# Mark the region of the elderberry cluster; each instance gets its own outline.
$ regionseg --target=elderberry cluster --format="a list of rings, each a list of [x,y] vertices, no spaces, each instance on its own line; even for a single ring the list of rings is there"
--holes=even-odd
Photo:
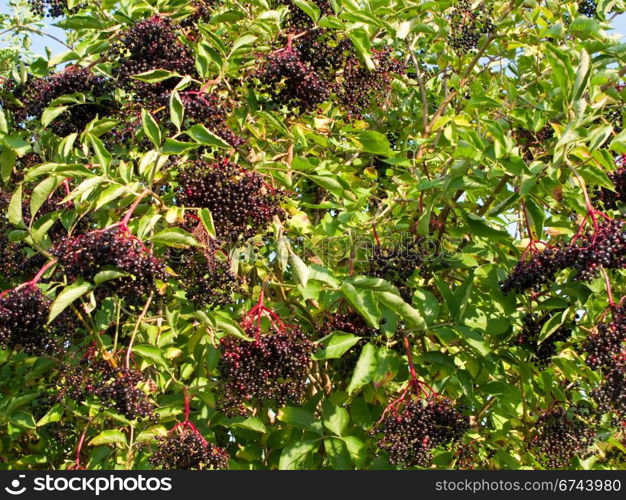
[[[128,369],[113,365],[110,361],[98,359],[92,355],[88,355],[75,366],[69,365],[64,366],[60,372],[58,382],[58,400],[67,397],[79,403],[94,395],[101,403],[104,409],[113,409],[129,419],[150,419],[155,420],[159,417],[153,413],[154,405],[143,390],[139,389],[138,385],[147,380],[145,375],[141,372],[132,368]]]
[[[471,3],[467,0],[459,0],[449,15],[449,19],[451,35],[451,44],[457,53],[463,54],[473,49],[477,49],[479,41],[483,35],[491,34],[495,31],[496,27],[491,21],[491,14],[483,4],[476,8],[472,8]]]
[[[601,267],[608,269],[621,269],[626,267],[626,223],[619,220],[605,220],[600,222],[593,233],[582,235],[574,245],[556,247],[550,247],[540,252],[533,253],[530,259],[520,261],[506,279],[501,284],[501,288],[504,293],[512,292],[521,293],[529,289],[539,289],[542,285],[552,282],[559,271],[570,267],[576,271],[576,278],[582,280],[589,280],[595,277]]]
[[[63,350],[76,328],[76,323],[67,314],[57,317],[51,325],[47,324],[50,302],[35,285],[28,284],[24,286],[7,292],[0,296],[0,347],[5,348],[22,350],[26,353],[36,355],[57,353]]]
[[[192,0],[189,5],[191,13],[179,22],[179,26],[183,28],[193,28],[200,22],[207,22],[210,20],[213,5],[218,2],[215,0]]]
[[[548,337],[539,342],[542,329],[547,322],[556,312],[552,312],[544,315],[539,318],[531,314],[526,315],[523,319],[523,328],[516,338],[516,343],[521,346],[528,348],[534,355],[540,367],[545,367],[550,363],[551,359],[557,352],[557,342],[564,342],[570,338],[572,331],[571,327],[564,325],[561,326]]]
[[[393,52],[389,47],[378,50],[372,50],[372,59],[375,66],[375,70],[370,70],[355,56],[350,57],[347,61],[343,70],[343,79],[339,94],[340,101],[353,117],[361,117],[366,110],[374,103],[385,99],[389,89],[394,74],[402,73],[405,68],[404,64],[393,56]]]
[[[150,456],[149,461],[153,466],[165,470],[190,470],[227,469],[229,456],[226,451],[206,441],[197,431],[184,427],[179,427],[166,436],[157,438],[158,442],[158,449]]]
[[[554,130],[550,125],[546,125],[536,132],[522,128],[519,128],[514,131],[514,136],[519,146],[524,159],[529,162],[531,161],[546,151],[546,143],[554,137]]]
[[[273,217],[282,213],[280,205],[284,194],[265,183],[262,176],[227,160],[211,164],[201,160],[190,163],[183,171],[180,178],[177,199],[180,204],[189,207],[210,209],[218,235],[221,239],[233,241],[239,239],[245,240],[264,230]]]
[[[110,50],[109,55],[112,59],[116,60],[118,64],[114,71],[123,87],[134,92],[136,99],[141,103],[152,104],[152,100],[166,93],[171,92],[179,80],[174,78],[154,83],[140,82],[131,76],[156,69],[161,69],[179,73],[181,75],[194,75],[195,71],[193,54],[178,38],[178,31],[169,19],[157,15],[136,24],[130,28],[122,32]]]
[[[82,6],[82,4],[71,9],[68,9],[68,0],[28,0],[29,8],[34,15],[45,16],[53,18],[62,16],[66,13],[73,14],[77,12]]]
[[[111,82],[105,77],[93,75],[89,69],[73,65],[65,68],[60,72],[41,78],[32,78],[15,88],[11,99],[3,99],[3,103],[12,113],[16,121],[23,125],[31,118],[40,119],[44,110],[56,99],[62,96],[77,93],[85,94],[92,97],[93,102],[78,103],[68,102],[66,110],[53,120],[49,127],[57,135],[64,136],[70,133],[82,131],[87,124],[97,117],[107,116],[115,110],[115,106],[108,96],[112,90]]]
[[[394,465],[429,467],[432,459],[432,451],[438,447],[449,447],[458,442],[469,428],[469,418],[459,413],[450,399],[439,396],[432,396],[427,398],[420,398],[412,399],[404,405],[401,411],[392,411],[383,419],[381,431],[382,436],[378,442],[380,448],[387,451],[390,463]]]
[[[582,15],[592,18],[596,16],[597,9],[597,5],[595,0],[580,0],[578,3],[578,12]]]
[[[612,411],[622,420],[626,419],[626,359],[623,355],[617,358],[610,369],[606,369],[603,381],[601,386],[592,392],[592,396],[598,405],[598,411],[604,413]]]
[[[218,383],[221,395],[220,404],[224,411],[231,414],[245,413],[244,403],[254,402],[267,403],[280,408],[289,401],[297,403],[303,399],[307,380],[307,372],[314,346],[300,327],[290,325],[265,334],[261,334],[256,325],[245,329],[246,334],[255,340],[249,341],[232,337],[223,337],[220,342],[221,359],[218,364],[220,378]]]
[[[383,279],[395,285],[404,299],[410,303],[412,293],[411,289],[407,284],[415,271],[419,269],[423,274],[427,271],[423,266],[424,262],[423,251],[418,240],[412,240],[395,248],[394,246],[390,248],[379,245],[375,246],[369,260],[369,275]]]
[[[611,369],[615,364],[617,358],[622,354],[626,337],[626,306],[617,306],[613,308],[613,319],[609,322],[604,322],[598,325],[596,332],[588,336],[582,343],[582,351],[587,354],[586,362],[592,369]]]
[[[600,201],[606,209],[616,209],[621,205],[626,204],[626,166],[622,165],[617,170],[607,175],[614,185],[615,190],[611,190],[604,188],[600,188],[596,193],[596,199]]]
[[[285,5],[289,7],[289,13],[286,22],[289,30],[295,32],[302,32],[312,27],[314,23],[311,17],[305,12],[296,6],[292,0],[276,0],[275,2],[276,6],[280,6]],[[311,3],[318,7],[322,16],[333,15],[333,10],[329,0],[313,0]]]
[[[232,301],[232,295],[240,289],[240,281],[237,275],[232,271],[232,262],[228,256],[223,254],[215,239],[206,239],[206,248],[200,250],[193,248],[185,249],[171,255],[168,262],[173,270],[178,274],[181,285],[185,291],[187,298],[199,306],[208,306],[213,307],[227,304]]]
[[[165,279],[165,271],[164,264],[149,252],[138,239],[131,234],[127,228],[120,226],[116,226],[108,229],[92,231],[78,236],[69,236],[64,238],[53,247],[51,251],[64,267],[68,276],[75,279],[80,276],[91,281],[101,271],[107,269],[106,266],[114,267],[124,272],[125,276],[106,282],[104,286],[107,291],[115,292],[129,300],[139,299],[148,294],[153,287],[156,279]]]
[[[319,76],[311,65],[303,61],[295,50],[290,47],[272,53],[267,56],[257,71],[256,75],[262,85],[272,97],[276,101],[287,106],[297,108],[302,113],[310,111],[323,102],[329,97],[331,90],[329,83]]]
[[[557,406],[542,414],[535,423],[535,431],[530,443],[530,450],[541,464],[548,469],[562,469],[567,467],[573,458],[577,457],[584,458],[595,441],[596,435],[594,428],[588,425],[581,417],[584,413],[581,408],[574,407],[568,411],[561,407]]]

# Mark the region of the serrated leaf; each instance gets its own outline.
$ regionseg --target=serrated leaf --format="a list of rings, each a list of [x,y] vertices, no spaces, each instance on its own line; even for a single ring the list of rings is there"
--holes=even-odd
[[[59,106],[61,107],[47,108],[43,111],[41,119],[42,126],[45,128],[53,121],[67,110],[67,106]]]
[[[63,177],[58,177],[49,177],[40,182],[33,190],[30,199],[30,213],[33,218],[39,209],[48,199],[51,194],[63,181]]]
[[[181,77],[178,73],[165,70],[161,69],[156,69],[130,76],[133,77],[132,78],[143,82],[150,83],[155,83],[159,82],[175,77]]]
[[[158,124],[149,112],[142,108],[141,114],[142,118],[142,126],[143,130],[146,135],[152,142],[157,148],[161,145],[161,131]]]
[[[154,235],[150,239],[152,242],[166,245],[172,247],[183,248],[197,245],[197,242],[191,234],[180,228],[168,228]]]
[[[177,91],[173,91],[170,97],[169,107],[170,113],[170,118],[172,122],[176,127],[180,132],[184,117],[184,106],[182,101]]]
[[[188,130],[185,133],[190,137],[197,142],[201,144],[206,145],[229,149],[231,146],[218,136],[202,125],[198,124],[193,126]]]
[[[93,285],[91,283],[80,280],[64,288],[58,295],[50,307],[48,323],[50,323],[60,314],[76,300],[93,289]]]
[[[200,218],[203,225],[207,232],[212,238],[216,238],[216,232],[213,219],[211,212],[208,208],[203,208],[198,211],[198,215]]]
[[[389,292],[374,292],[377,299],[388,307],[400,317],[406,324],[409,329],[421,331],[426,330],[427,326],[425,321],[419,312],[410,305],[405,302],[399,295]]]
[[[22,199],[22,195],[23,189],[21,184],[15,191],[11,198],[7,211],[9,223],[17,227],[26,227],[26,226],[23,220]]]
[[[303,408],[286,406],[288,407],[281,408],[278,413],[277,418],[280,421],[303,430],[311,430],[320,433],[320,429],[315,430],[316,426],[319,422],[314,413],[310,410]]]
[[[301,286],[306,287],[308,282],[309,276],[309,269],[305,262],[290,248],[289,250],[290,254],[290,262],[295,276],[297,281]]]
[[[279,470],[297,470],[303,467],[308,456],[316,449],[317,445],[315,441],[300,441],[287,445],[282,451],[279,461]]]
[[[136,345],[132,347],[133,353],[137,354],[143,358],[153,362],[162,367],[168,368],[168,364],[164,356],[162,351],[157,347],[150,345],[144,344]]]
[[[377,352],[375,346],[369,342],[362,349],[347,390],[348,394],[352,394],[373,380],[373,377],[376,371],[377,365]]]
[[[127,445],[127,439],[125,434],[118,430],[105,430],[100,433],[89,442],[90,446],[110,445]]]
[[[318,360],[333,359],[339,358],[352,347],[358,343],[362,338],[353,334],[338,332],[333,332],[329,337],[322,341],[324,347],[317,352],[313,357]]]
[[[356,289],[353,285],[348,282],[344,282],[340,289],[343,295],[348,301],[359,313],[366,321],[369,325],[375,328],[378,328],[381,315],[379,308],[377,307],[373,292],[369,290]]]

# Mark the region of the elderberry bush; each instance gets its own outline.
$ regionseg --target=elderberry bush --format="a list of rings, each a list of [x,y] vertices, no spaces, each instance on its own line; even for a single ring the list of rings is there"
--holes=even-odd
[[[178,427],[165,436],[157,438],[157,450],[150,456],[149,461],[155,468],[166,470],[192,470],[227,469],[229,456],[226,451],[206,441],[196,430],[185,427]]]
[[[218,237],[227,241],[245,240],[266,229],[274,216],[282,214],[281,204],[283,197],[282,192],[268,185],[260,174],[246,169],[228,160],[212,163],[201,160],[196,160],[186,165],[180,177],[177,198],[179,203],[185,207],[208,208],[212,214]]]
[[[602,413],[612,412],[621,420],[626,419],[626,361],[624,356],[620,356],[615,361],[612,367],[605,371],[601,386],[592,391],[592,396],[598,405],[598,411]]]
[[[221,339],[220,344],[221,357],[217,367],[220,375],[218,383],[220,396],[219,404],[227,414],[246,413],[245,403],[266,403],[274,407],[280,407],[289,402],[298,403],[302,400],[307,384],[307,373],[314,345],[299,326],[289,325],[275,331],[261,334],[256,326],[245,330],[246,334],[255,340],[249,341],[228,336]]]
[[[584,458],[588,456],[589,448],[595,443],[596,435],[594,428],[584,421],[585,413],[573,406],[569,411],[557,405],[543,413],[536,421],[534,425],[534,434],[531,439],[529,448],[537,460],[545,467],[549,469],[565,469],[575,457]]]
[[[137,386],[148,379],[141,371],[131,368],[116,366],[110,361],[98,359],[89,352],[77,365],[67,364],[61,368],[56,383],[56,388],[58,392],[57,399],[62,400],[66,397],[80,403],[93,396],[99,400],[104,409],[110,409],[118,412],[127,418],[133,420],[151,419],[155,421],[157,417],[154,413],[154,403],[150,401],[147,394]]]
[[[381,436],[377,445],[388,453],[389,462],[393,465],[428,467],[431,463],[433,450],[440,447],[449,448],[458,442],[469,428],[469,419],[457,411],[452,401],[442,396],[432,396],[425,398],[416,398],[406,402],[400,411],[391,410],[382,422],[380,430]]]
[[[106,293],[116,293],[130,301],[135,302],[148,294],[154,286],[157,279],[165,279],[164,263],[157,258],[135,237],[130,233],[128,229],[120,226],[105,229],[92,231],[76,236],[69,236],[61,240],[52,248],[52,252],[63,266],[65,271],[73,280],[80,276],[88,280],[93,280],[99,272],[105,270],[110,266],[128,274],[119,278],[105,282],[103,286]]]

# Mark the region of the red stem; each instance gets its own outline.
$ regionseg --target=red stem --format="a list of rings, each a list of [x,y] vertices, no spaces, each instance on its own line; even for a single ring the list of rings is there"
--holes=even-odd
[[[377,232],[376,225],[377,224],[373,224],[372,227],[373,232],[376,243],[378,248],[382,247],[381,246],[381,243]]]
[[[602,273],[605,283],[605,285],[607,292],[609,304],[610,307],[614,307],[616,305],[613,297],[611,285],[607,271],[603,268],[601,268],[600,271]]]
[[[142,200],[148,193],[149,191],[146,190],[137,197],[137,198],[129,208],[125,215],[120,223],[122,227],[127,227],[129,221],[133,214],[135,210]]]
[[[190,396],[188,391],[186,387],[183,390],[184,395],[185,421],[185,422],[189,422],[190,408]]]
[[[411,378],[411,383],[419,383],[417,375],[413,362],[411,348],[407,335],[403,337],[403,342],[409,366],[409,370]]]

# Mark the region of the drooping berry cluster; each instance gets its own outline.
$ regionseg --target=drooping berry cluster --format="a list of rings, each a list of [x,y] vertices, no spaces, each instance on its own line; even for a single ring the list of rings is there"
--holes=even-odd
[[[62,368],[57,383],[58,394],[57,398],[60,400],[67,397],[78,402],[84,401],[91,396],[95,396],[105,408],[115,410],[129,419],[155,419],[154,410],[154,405],[149,399],[146,393],[137,386],[148,379],[141,371],[130,368],[115,366],[110,361],[99,359],[89,353],[75,366],[67,365]]]
[[[598,405],[598,410],[603,413],[613,412],[622,420],[626,420],[626,356],[620,355],[615,361],[611,368],[607,368],[604,374],[604,378],[601,386],[592,392],[592,396]]]
[[[178,38],[179,32],[169,19],[159,16],[154,16],[136,24],[122,33],[112,47],[109,54],[112,59],[118,61],[115,73],[122,85],[128,90],[133,91],[137,100],[141,103],[151,105],[153,99],[171,91],[179,81],[176,77],[163,81],[154,83],[140,82],[131,76],[157,69],[163,69],[183,75],[195,75],[193,54]]]
[[[570,267],[576,271],[576,278],[582,280],[589,280],[596,276],[600,268],[611,269],[621,269],[626,267],[626,223],[619,220],[604,220],[597,225],[593,232],[582,236],[573,243],[567,246],[555,247],[548,247],[541,251],[532,253],[531,257],[527,260],[521,260],[500,286],[504,293],[514,292],[521,293],[529,289],[538,289],[543,285],[552,282],[559,271]]]
[[[80,5],[68,10],[68,0],[28,0],[29,8],[35,15],[51,17],[60,17],[67,13],[72,14],[78,11],[82,6]]]
[[[483,35],[491,34],[495,31],[496,27],[491,21],[491,14],[483,4],[473,9],[469,0],[459,0],[449,15],[449,20],[451,35],[451,44],[457,53],[462,54],[477,48],[480,40]]]
[[[397,246],[387,247],[379,245],[374,246],[372,254],[369,258],[369,275],[383,279],[395,285],[404,299],[410,303],[412,291],[408,283],[414,272],[418,270],[425,272],[423,268],[424,260],[423,249],[420,244],[419,240],[411,240]]]
[[[275,2],[276,6],[280,6],[285,5],[289,6],[289,13],[286,21],[288,29],[298,33],[310,28],[314,25],[313,19],[305,12],[296,6],[292,0],[276,0]],[[312,3],[319,9],[322,16],[333,14],[332,6],[328,0],[313,0]]]
[[[329,83],[318,75],[310,64],[304,62],[293,48],[289,47],[272,53],[268,55],[258,69],[256,75],[263,87],[272,97],[276,101],[287,106],[296,108],[303,113],[313,110],[330,96],[331,88]]]
[[[377,330],[367,324],[361,315],[353,311],[343,313],[341,312],[336,312],[325,319],[320,331],[321,335],[324,336],[329,334],[335,331],[339,331],[356,335],[362,337],[368,337],[376,334]]]
[[[315,28],[307,31],[292,42],[292,46],[294,50],[298,55],[300,60],[309,65],[315,70],[316,74],[321,75],[328,81],[332,81],[337,71],[344,67],[348,57],[354,55],[354,51],[350,39],[346,37],[340,37],[335,33],[331,31],[319,28]]]
[[[592,18],[595,17],[597,10],[597,5],[595,0],[580,0],[578,3],[578,12],[582,15]]]
[[[228,336],[221,339],[220,344],[221,357],[218,366],[219,373],[220,405],[225,412],[233,414],[246,412],[245,403],[259,403],[279,407],[290,401],[297,403],[303,398],[307,382],[307,373],[314,345],[298,325],[285,325],[276,318],[273,312],[263,306],[261,301],[248,314],[242,323],[245,332],[253,341]],[[272,324],[269,331],[261,333],[261,316],[264,312],[270,314]]]
[[[610,322],[603,322],[598,325],[596,332],[588,336],[582,343],[582,351],[587,354],[586,362],[592,369],[610,369],[615,365],[616,361],[622,354],[625,346],[626,336],[626,306],[615,306],[612,311],[614,316]]]
[[[602,203],[605,209],[617,209],[620,205],[624,205],[626,202],[626,167],[621,159],[621,165],[617,170],[607,175],[614,185],[614,191],[604,188],[599,189],[596,194],[596,199]]]
[[[556,311],[537,317],[531,314],[527,315],[523,318],[523,328],[516,338],[516,344],[523,346],[531,350],[537,361],[537,364],[541,367],[546,367],[557,352],[557,342],[564,342],[570,338],[572,331],[571,327],[564,325],[561,326],[541,342],[539,342],[543,326],[555,315]]]
[[[382,436],[378,442],[380,448],[387,451],[390,463],[395,465],[428,467],[431,463],[433,450],[439,447],[449,447],[458,442],[469,428],[469,419],[457,411],[452,401],[439,395],[433,395],[425,398],[414,398],[405,403],[402,409],[397,411],[392,411],[383,419],[381,431]]]
[[[535,423],[535,431],[530,443],[530,450],[541,464],[548,469],[562,469],[567,467],[575,457],[584,458],[595,441],[596,435],[594,428],[587,424],[581,417],[582,410],[574,407],[569,410],[557,406],[542,414]]]
[[[221,249],[217,241],[209,236],[200,223],[194,232],[197,240],[205,245],[201,250],[193,248],[183,250],[174,254],[172,250],[168,262],[174,271],[178,274],[181,286],[185,290],[187,298],[199,306],[218,306],[227,304],[232,301],[232,295],[240,289],[240,281],[237,275],[232,271],[232,261]]]
[[[393,55],[392,49],[387,48],[372,51],[372,59],[375,66],[374,70],[369,69],[355,56],[350,57],[345,64],[339,95],[340,102],[345,106],[352,117],[359,117],[375,103],[385,102],[394,74],[398,74],[404,71],[405,65]]]
[[[224,469],[228,468],[228,452],[208,442],[196,430],[181,426],[171,432],[166,436],[157,438],[158,442],[158,448],[149,458],[150,463],[157,468],[165,470],[193,470]]]
[[[178,23],[183,28],[193,28],[200,22],[209,22],[212,12],[212,7],[218,2],[215,0],[192,0],[188,5],[191,13]]]
[[[104,286],[107,291],[116,293],[130,300],[139,299],[148,294],[153,287],[156,279],[165,279],[165,272],[163,262],[150,253],[137,238],[132,235],[127,228],[120,225],[102,230],[96,230],[77,236],[66,237],[56,244],[51,250],[65,269],[68,276],[75,279],[80,276],[91,281],[101,271],[107,269],[106,266],[115,267],[128,275],[106,282]]]
[[[7,109],[11,110],[16,121],[23,124],[30,118],[40,119],[44,110],[56,99],[70,94],[79,93],[87,95],[88,99],[85,103],[73,102],[66,103],[67,110],[53,120],[49,127],[57,135],[63,136],[73,132],[82,131],[87,124],[98,116],[102,117],[111,114],[115,109],[113,102],[108,97],[112,89],[111,84],[107,78],[92,74],[89,69],[76,66],[68,66],[58,73],[46,77],[31,79],[24,84],[16,87],[13,97],[20,102],[7,102]]]
[[[0,297],[0,347],[5,348],[22,350],[28,354],[40,355],[57,353],[63,350],[76,329],[76,324],[66,315],[60,316],[51,325],[47,324],[50,302],[35,285],[28,284],[3,293]]]
[[[186,167],[181,174],[177,198],[180,204],[189,207],[210,209],[213,217],[218,237],[225,240],[247,239],[264,230],[273,217],[282,213],[280,205],[284,194],[265,183],[262,176],[227,160],[211,164],[201,160],[197,160]]]

